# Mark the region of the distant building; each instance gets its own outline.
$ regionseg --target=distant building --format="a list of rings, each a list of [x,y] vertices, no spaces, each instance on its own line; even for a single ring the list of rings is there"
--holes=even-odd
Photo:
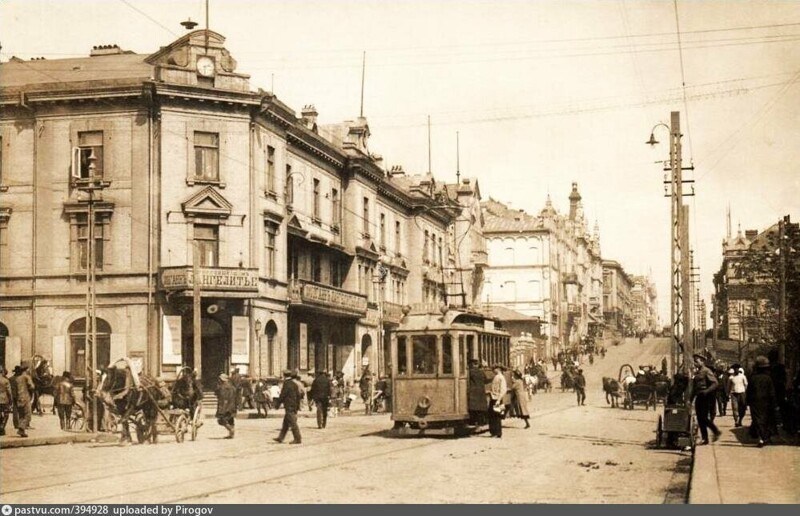
[[[631,289],[631,297],[633,308],[633,328],[636,333],[655,333],[660,331],[661,327],[658,317],[658,303],[656,286],[648,276],[632,276],[633,285]]]
[[[610,334],[621,336],[632,336],[635,330],[634,323],[634,305],[631,293],[633,282],[631,278],[625,271],[621,264],[612,260],[603,260],[603,306],[606,328]]]

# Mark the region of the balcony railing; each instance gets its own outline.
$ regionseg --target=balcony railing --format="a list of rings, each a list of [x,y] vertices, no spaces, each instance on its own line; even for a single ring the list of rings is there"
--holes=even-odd
[[[295,279],[290,281],[288,291],[290,304],[314,307],[323,309],[327,311],[360,317],[365,317],[367,310],[367,300],[366,296],[335,288],[330,286]]]

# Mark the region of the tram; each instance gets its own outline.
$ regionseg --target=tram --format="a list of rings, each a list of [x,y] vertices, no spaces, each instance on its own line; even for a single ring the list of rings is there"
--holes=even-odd
[[[501,364],[508,367],[510,360],[510,336],[495,319],[474,311],[443,309],[439,312],[426,310],[412,311],[406,314],[391,341],[392,387],[393,398],[392,417],[395,432],[403,435],[425,433],[464,434],[469,420],[467,392],[468,386],[468,363],[473,357],[485,365]]]

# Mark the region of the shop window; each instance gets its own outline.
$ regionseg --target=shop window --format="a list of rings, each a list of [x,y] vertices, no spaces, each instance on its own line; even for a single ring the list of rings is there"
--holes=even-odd
[[[214,267],[218,266],[219,250],[219,239],[218,226],[210,225],[194,225],[194,242],[197,247],[200,260],[199,266]]]
[[[436,359],[437,355],[436,346],[436,336],[426,335],[424,336],[414,336],[412,339],[412,362],[413,374],[418,375],[435,374],[436,370]]]
[[[215,182],[219,181],[219,137],[218,133],[194,131],[194,138],[195,166],[195,180]]]

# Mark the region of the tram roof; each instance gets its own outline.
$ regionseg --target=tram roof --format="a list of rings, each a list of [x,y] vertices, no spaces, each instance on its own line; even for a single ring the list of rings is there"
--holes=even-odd
[[[412,311],[405,316],[397,330],[398,332],[445,331],[459,329],[465,329],[480,330],[487,333],[507,334],[498,319],[477,311],[467,310],[450,310],[443,314],[438,311],[428,310]]]

